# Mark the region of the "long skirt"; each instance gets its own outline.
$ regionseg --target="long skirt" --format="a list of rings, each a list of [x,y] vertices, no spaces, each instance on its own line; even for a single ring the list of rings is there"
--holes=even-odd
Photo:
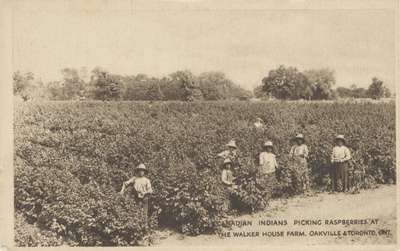
[[[228,185],[224,184],[224,198],[223,209],[226,213],[227,212],[232,209],[232,199],[233,187]]]
[[[266,193],[265,199],[268,201],[273,195],[275,190],[276,190],[278,183],[275,172],[271,172],[273,173],[261,174],[259,175],[256,180],[257,186],[261,189],[262,189],[267,192]]]
[[[309,191],[310,187],[310,183],[309,172],[307,161],[305,158],[297,157],[296,157],[292,160],[291,165],[291,178],[294,190],[301,193]]]

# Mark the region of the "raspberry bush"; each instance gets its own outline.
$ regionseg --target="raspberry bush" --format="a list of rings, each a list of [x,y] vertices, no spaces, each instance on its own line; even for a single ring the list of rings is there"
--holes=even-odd
[[[172,227],[185,234],[197,234],[217,231],[220,226],[220,221],[226,214],[224,204],[225,197],[220,177],[220,164],[215,156],[221,151],[228,140],[235,138],[241,153],[239,186],[240,190],[236,195],[239,210],[250,211],[262,210],[268,203],[268,198],[294,194],[287,168],[290,145],[289,139],[299,132],[304,134],[310,151],[309,164],[314,189],[323,190],[329,187],[328,167],[334,136],[339,133],[345,135],[353,156],[351,172],[354,187],[367,188],[380,183],[395,183],[395,103],[368,103],[346,104],[332,103],[266,102],[260,103],[238,102],[52,102],[34,103],[16,103],[14,113],[15,157],[15,211],[25,221],[44,231],[56,232],[55,243],[61,238],[70,245],[89,246],[124,246],[135,245],[158,227]],[[149,168],[149,176],[155,191],[150,200],[151,222],[147,224],[144,216],[129,194],[122,196],[118,194],[123,182],[134,174],[132,167],[142,162]],[[273,191],[266,191],[258,188],[254,174],[257,156],[265,139],[273,140],[279,166],[278,175],[280,182]],[[266,130],[257,130],[253,125],[255,117],[261,117],[266,123]]]

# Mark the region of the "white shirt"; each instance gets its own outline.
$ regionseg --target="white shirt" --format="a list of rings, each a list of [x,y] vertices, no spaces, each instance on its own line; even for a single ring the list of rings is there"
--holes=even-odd
[[[290,151],[290,156],[293,157],[302,157],[307,158],[309,153],[308,148],[305,144],[301,144],[303,145],[296,145],[292,146],[291,150]]]
[[[228,185],[232,185],[234,179],[232,171],[227,169],[223,169],[222,172],[221,178],[223,183],[227,184]]]
[[[331,161],[334,162],[342,162],[350,160],[351,158],[350,150],[345,146],[335,146],[333,149],[331,157]]]
[[[277,168],[277,164],[275,156],[273,153],[263,152],[259,154],[259,162],[261,169],[262,170],[260,170],[262,174],[266,174],[275,172],[276,168]]]
[[[135,179],[134,183],[134,187],[138,194],[139,199],[140,198],[143,198],[145,195],[153,192],[150,181],[148,178],[144,177],[139,177]]]
[[[263,128],[264,126],[265,125],[261,122],[258,121],[254,123],[254,126],[257,128]]]

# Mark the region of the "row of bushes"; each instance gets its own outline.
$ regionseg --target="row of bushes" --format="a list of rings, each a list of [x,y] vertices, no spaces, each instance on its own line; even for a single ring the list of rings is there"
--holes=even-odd
[[[329,184],[327,173],[334,136],[338,133],[345,134],[353,155],[352,168],[363,176],[359,183],[365,187],[378,183],[395,183],[395,103],[369,104],[286,103],[280,102],[256,103],[234,102],[200,103],[168,102],[153,103],[115,102],[110,103],[98,102],[49,102],[34,104],[19,104],[15,109],[15,211],[24,217],[26,221],[44,230],[50,230],[52,224],[59,224],[61,230],[57,232],[69,245],[96,246],[135,245],[159,226],[172,227],[183,233],[195,234],[219,231],[221,220],[227,213],[223,205],[226,198],[220,178],[220,164],[215,156],[229,139],[236,139],[241,154],[240,188],[236,194],[237,210],[256,211],[265,207],[271,194],[277,197],[295,194],[287,169],[290,146],[289,139],[299,131],[305,135],[310,151],[309,164],[315,189],[325,189]],[[122,183],[134,174],[133,167],[142,162],[149,167],[149,176],[155,191],[151,199],[151,224],[145,224],[145,218],[130,197],[118,195]],[[254,164],[264,139],[273,140],[279,165],[280,183],[274,191],[265,191],[255,185]],[[266,121],[266,130],[258,130],[253,127],[254,117],[260,117]]]

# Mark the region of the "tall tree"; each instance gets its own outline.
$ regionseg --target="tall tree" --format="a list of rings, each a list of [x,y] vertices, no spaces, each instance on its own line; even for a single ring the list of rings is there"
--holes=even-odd
[[[253,89],[253,94],[255,98],[267,98],[268,96],[263,90],[263,86],[261,85],[257,86]]]
[[[122,98],[123,92],[123,84],[121,76],[111,74],[105,70],[97,67],[92,70],[91,80],[91,84],[94,89],[94,98],[102,100],[118,100]]]
[[[369,97],[375,99],[379,99],[382,97],[384,97],[385,91],[384,84],[383,86],[383,81],[379,80],[378,78],[374,77],[373,79],[372,77],[372,82],[371,84],[368,88],[367,93]]]
[[[164,99],[164,95],[161,90],[160,84],[158,79],[154,78],[152,78],[147,87],[146,96],[146,100],[162,100]]]
[[[283,64],[276,69],[269,71],[268,77],[264,77],[262,81],[263,85],[263,89],[267,94],[272,96],[278,99],[298,99],[302,98],[305,99],[309,99],[311,95],[311,90],[308,85],[306,77],[294,67],[285,67]]]
[[[62,99],[69,100],[78,98],[85,95],[85,82],[80,78],[78,70],[77,70],[73,68],[65,68],[61,70],[62,76],[63,74],[63,79],[61,83],[62,89]]]
[[[173,79],[169,76],[161,78],[159,83],[160,89],[163,95],[165,101],[166,100],[183,100],[183,92],[180,86],[180,83],[173,81]]]
[[[124,82],[126,86],[126,89],[124,93],[124,100],[149,100],[148,96],[147,98],[148,93],[148,89],[150,84],[150,80],[148,76],[144,74],[139,74],[135,76],[128,76],[123,79]]]
[[[231,80],[227,78],[223,72],[217,71],[212,71],[208,72],[201,73],[198,77],[199,87],[202,93],[205,100],[211,100],[232,99],[248,99],[252,97],[252,93],[245,90]]]
[[[21,71],[15,71],[13,75],[13,92],[15,96],[19,96],[20,97],[25,101],[32,99],[33,95],[32,95],[35,88],[34,81],[34,74],[30,72],[24,73],[19,72]]]
[[[390,89],[385,86],[384,87],[384,97],[388,98],[392,97],[392,93],[391,93]]]
[[[186,101],[192,101],[204,99],[200,90],[199,84],[196,78],[190,71],[186,70],[184,71],[178,71],[171,74],[170,75],[172,83],[177,84],[179,87],[181,95],[181,100]]]
[[[309,86],[312,90],[312,94],[311,99],[317,100],[330,99],[332,98],[332,88],[335,84],[335,80],[334,71],[333,71],[329,69],[325,68],[323,69],[316,69],[305,71],[304,74],[306,77],[309,84]]]
[[[215,100],[226,99],[228,95],[226,94],[227,90],[232,84],[229,80],[225,78],[225,74],[221,72],[205,72],[201,74],[200,74],[198,78],[200,88],[205,100]]]

